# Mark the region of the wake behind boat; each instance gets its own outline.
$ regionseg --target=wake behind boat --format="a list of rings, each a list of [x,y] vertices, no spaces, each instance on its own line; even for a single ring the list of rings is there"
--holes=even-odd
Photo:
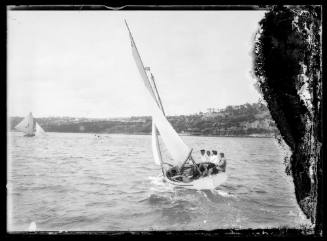
[[[45,132],[42,128],[36,121],[31,112],[30,111],[29,115],[24,118],[15,128],[17,130],[25,133],[24,137],[25,136],[28,137],[32,137],[36,135],[45,133]]]
[[[153,74],[150,71],[150,67],[145,67],[135,44],[133,37],[125,19],[125,23],[128,30],[130,39],[131,41],[132,53],[145,87],[146,87],[145,95],[151,111],[152,117],[152,149],[155,163],[161,166],[163,176],[165,181],[172,185],[177,186],[194,189],[213,189],[223,183],[227,178],[226,172],[220,172],[215,168],[215,164],[211,162],[206,163],[202,163],[202,167],[207,168],[212,166],[211,174],[201,175],[200,165],[193,160],[192,153],[193,149],[188,147],[183,141],[166,118],[163,106],[155,82]],[[173,161],[167,162],[163,161],[162,153],[158,137],[158,131]],[[186,174],[188,169],[193,175],[187,177]]]

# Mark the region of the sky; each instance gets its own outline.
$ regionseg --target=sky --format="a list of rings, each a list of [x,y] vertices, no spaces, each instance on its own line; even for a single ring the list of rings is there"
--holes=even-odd
[[[252,69],[252,51],[254,35],[258,28],[258,22],[264,17],[264,11],[225,11],[8,11],[7,40],[7,108],[9,116],[25,116],[31,111],[35,117],[64,116],[98,118],[106,118],[151,115],[144,94],[144,87],[132,55],[129,36],[123,20],[126,18],[145,66],[151,66],[166,114],[171,115],[194,114],[212,108],[223,108],[229,105],[238,105],[257,102],[260,97],[254,86],[256,79],[249,73]]]

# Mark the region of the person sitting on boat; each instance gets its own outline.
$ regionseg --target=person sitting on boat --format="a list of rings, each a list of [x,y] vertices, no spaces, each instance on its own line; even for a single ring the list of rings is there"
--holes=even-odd
[[[185,166],[187,167],[184,166],[182,173],[184,176],[193,176],[193,167],[191,166]]]
[[[170,178],[175,176],[179,174],[179,168],[176,166],[173,167],[168,170],[167,169],[166,175],[169,179]]]
[[[191,182],[194,177],[194,174],[196,170],[195,171],[193,166],[189,166],[191,167],[187,167],[187,168],[183,170],[182,176],[181,174],[182,180],[184,182]]]
[[[192,172],[193,176],[192,178],[195,179],[199,178],[201,175],[201,171],[200,173],[199,167],[194,165],[193,168],[193,174]]]
[[[208,175],[208,171],[207,166],[208,165],[204,164],[201,163],[199,167],[200,172],[201,176],[207,176]]]
[[[207,171],[206,173],[207,175],[216,174],[218,173],[218,170],[216,165],[218,164],[218,154],[217,156],[218,152],[216,150],[212,150],[212,154],[210,159],[210,163],[206,166]]]
[[[170,179],[174,181],[189,182],[190,182],[193,180],[197,170],[196,170],[194,166],[185,167],[181,173],[180,170],[178,167],[179,166],[175,166],[171,168],[166,172],[166,176]]]
[[[225,153],[220,153],[220,158],[218,162],[217,167],[220,172],[225,172],[226,170],[226,166],[227,162],[225,157],[224,154]]]
[[[217,174],[218,172],[218,170],[215,165],[213,166],[209,167],[211,168],[208,167],[208,174],[207,175],[209,176],[213,174]]]
[[[208,161],[207,160],[206,156],[206,152],[204,149],[200,150],[201,156],[200,164],[201,163]]]
[[[211,154],[209,150],[207,150],[206,153],[206,162],[210,162]]]
[[[205,151],[206,150],[201,150],[201,161],[199,165],[199,168],[201,176],[207,176],[208,174],[207,163],[210,162],[210,152],[209,150]]]
[[[203,177],[212,175],[213,174],[217,174],[219,171],[216,164],[212,163],[208,163],[210,164],[206,164],[201,166],[200,167],[201,174]]]
[[[218,152],[216,150],[212,150],[212,154],[210,160],[211,163],[217,164],[218,162]]]

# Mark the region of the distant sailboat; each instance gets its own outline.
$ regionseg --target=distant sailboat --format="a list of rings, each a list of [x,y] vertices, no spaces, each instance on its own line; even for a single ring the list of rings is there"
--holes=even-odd
[[[37,135],[35,134],[42,134],[46,132],[42,129],[42,128],[36,121],[33,116],[31,112],[30,111],[29,115],[24,118],[15,128],[17,130],[25,133],[24,137],[25,136],[30,137]]]
[[[153,75],[150,71],[150,67],[144,67],[143,63],[136,46],[132,35],[126,21],[125,21],[130,37],[133,56],[146,89],[145,93],[152,115],[152,149],[155,163],[161,166],[164,179],[169,183],[178,186],[194,189],[213,189],[218,186],[226,180],[227,176],[225,172],[195,179],[189,182],[184,182],[180,180],[172,179],[167,175],[167,170],[169,170],[173,167],[178,167],[180,171],[185,167],[185,163],[190,160],[193,162],[194,167],[199,168],[198,164],[196,164],[192,157],[192,149],[187,146],[180,137],[166,118],[162,104],[155,82]],[[163,161],[161,150],[158,137],[158,131],[172,159],[169,163]]]

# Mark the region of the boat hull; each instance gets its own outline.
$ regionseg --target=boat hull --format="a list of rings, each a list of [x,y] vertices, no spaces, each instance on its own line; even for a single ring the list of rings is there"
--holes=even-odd
[[[221,172],[223,173],[218,173],[218,174],[200,178],[188,183],[180,182],[173,181],[165,177],[166,182],[170,184],[171,185],[185,188],[189,189],[204,190],[208,189],[210,190],[214,189],[223,183],[227,180],[227,173],[225,172]]]
[[[34,134],[25,134],[24,137],[34,137],[36,135]]]

